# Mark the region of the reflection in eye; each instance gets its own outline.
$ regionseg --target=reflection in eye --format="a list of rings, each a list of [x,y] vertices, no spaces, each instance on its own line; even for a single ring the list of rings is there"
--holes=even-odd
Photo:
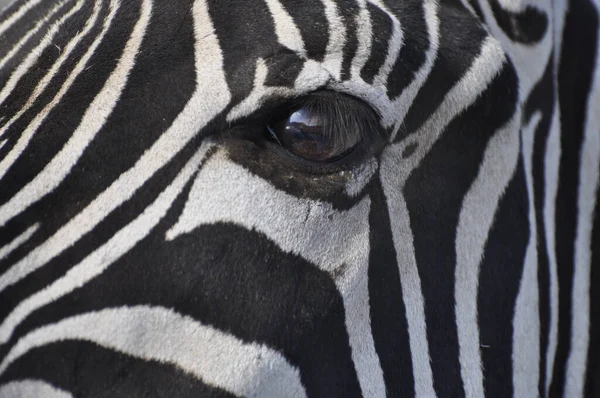
[[[363,103],[348,96],[337,96],[332,98],[326,96],[309,99],[283,119],[267,125],[270,134],[280,145],[296,155],[310,161],[323,163],[336,161],[346,156],[362,143],[365,135],[376,130],[376,117],[370,108]]]
[[[320,162],[334,161],[344,156],[360,142],[360,134],[353,134],[351,139],[343,143],[338,139],[329,131],[325,131],[328,125],[327,121],[322,119],[327,115],[319,115],[304,108],[294,112],[287,118],[269,127],[269,131],[278,142],[293,153],[308,160]]]

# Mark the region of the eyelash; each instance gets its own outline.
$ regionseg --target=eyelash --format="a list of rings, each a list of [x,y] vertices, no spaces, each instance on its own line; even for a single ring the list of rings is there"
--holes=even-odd
[[[296,158],[320,165],[339,163],[351,163],[362,160],[370,154],[375,152],[383,137],[376,113],[366,104],[360,100],[347,95],[328,91],[320,91],[301,98],[296,99],[280,107],[276,117],[271,118],[265,125],[265,135],[269,141],[275,142]],[[307,159],[306,145],[331,150],[333,153],[324,153],[332,157],[322,159]],[[298,143],[305,154],[296,153],[294,143]],[[308,154],[317,157],[322,154],[308,150]],[[317,130],[317,136],[302,129]],[[340,150],[347,150],[347,153],[335,153]],[[314,141],[315,137],[322,137],[322,140]],[[311,123],[305,125],[306,119]],[[320,123],[313,124],[315,120]]]

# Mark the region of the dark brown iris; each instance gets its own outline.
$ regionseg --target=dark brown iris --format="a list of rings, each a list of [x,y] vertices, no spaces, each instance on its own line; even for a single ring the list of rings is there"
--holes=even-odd
[[[339,132],[327,131],[335,127],[325,121],[323,117],[316,112],[311,112],[307,109],[301,109],[294,112],[286,119],[280,121],[269,127],[269,130],[281,145],[294,154],[308,160],[316,162],[330,162],[339,159],[350,152],[354,147],[360,143],[360,135],[353,132]]]

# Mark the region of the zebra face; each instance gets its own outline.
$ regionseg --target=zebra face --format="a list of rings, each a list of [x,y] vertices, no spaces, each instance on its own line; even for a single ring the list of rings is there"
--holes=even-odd
[[[538,317],[537,282],[522,276],[535,274],[537,227],[533,206],[533,138],[538,127],[549,131],[555,105],[554,64],[550,0],[534,6],[503,1],[367,0],[163,1],[65,0],[54,3],[34,0],[15,2],[0,19],[0,151],[0,303],[0,376],[0,396],[29,391],[94,395],[108,387],[115,395],[298,396],[483,396],[485,390],[530,397],[547,386],[552,365],[541,361]]]

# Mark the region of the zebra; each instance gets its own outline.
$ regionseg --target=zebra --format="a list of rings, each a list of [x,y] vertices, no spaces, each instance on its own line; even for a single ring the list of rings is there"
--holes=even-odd
[[[600,99],[599,2],[594,0],[177,0],[15,0],[0,15],[0,397],[420,397],[600,397],[600,175]]]

